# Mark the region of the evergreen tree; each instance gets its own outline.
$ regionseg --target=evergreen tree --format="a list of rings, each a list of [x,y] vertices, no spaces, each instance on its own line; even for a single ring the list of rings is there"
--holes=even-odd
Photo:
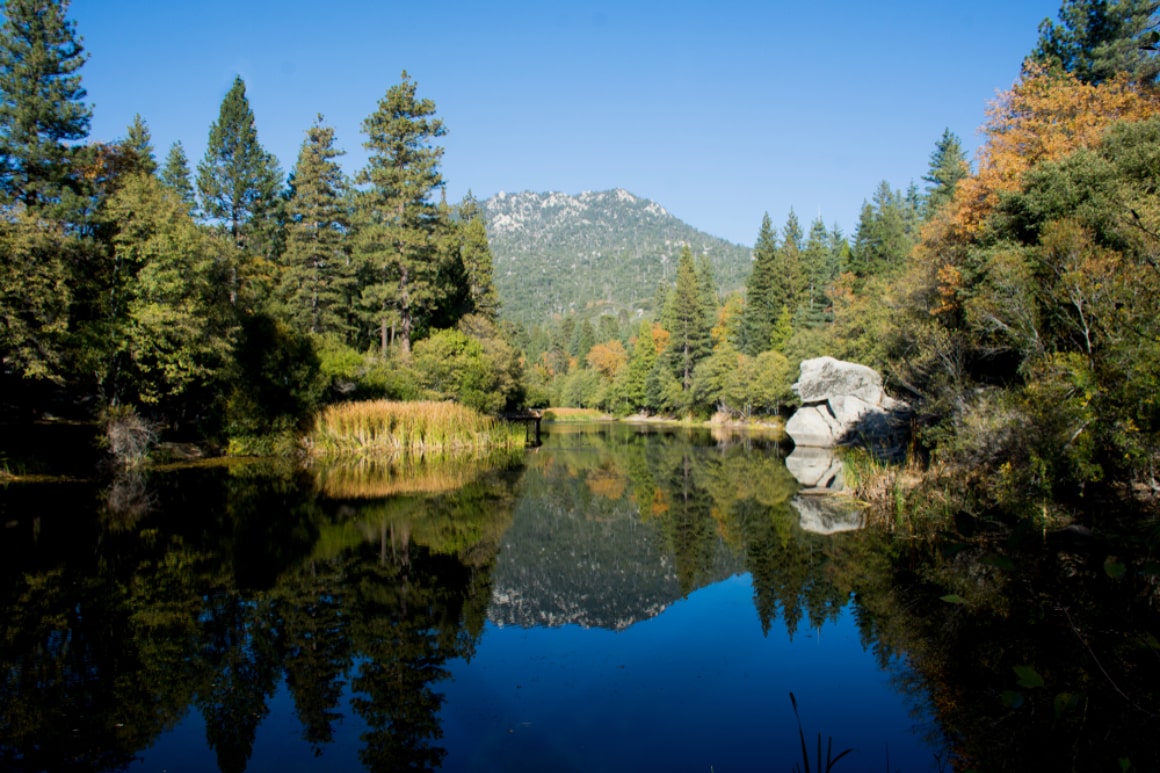
[[[707,256],[703,255],[697,260],[696,273],[703,316],[709,321],[710,329],[716,324],[720,301],[717,287],[710,260]]]
[[[185,203],[187,212],[193,214],[196,204],[195,195],[187,156],[180,141],[176,141],[171,147],[166,158],[165,165],[161,169],[158,176],[163,185],[178,195],[181,201]]]
[[[582,362],[595,344],[595,331],[589,320],[585,319],[580,324],[575,327],[569,348],[569,353]]]
[[[1059,24],[1046,19],[1039,26],[1040,38],[1029,59],[1036,63],[1060,67],[1085,83],[1098,84],[1120,73],[1127,73],[1134,82],[1149,84],[1155,83],[1160,72],[1160,60],[1157,56],[1157,44],[1160,40],[1157,30],[1157,15],[1160,5],[1156,0],[1064,0],[1058,14]]]
[[[336,159],[344,153],[334,147],[334,129],[325,125],[321,114],[308,130],[293,171],[294,189],[287,206],[288,221],[285,232],[285,247],[279,293],[286,306],[286,319],[296,328],[316,333],[334,333],[344,337],[350,327],[348,313],[354,288],[354,274],[347,245],[349,222],[344,176]]]
[[[683,392],[688,393],[692,385],[693,370],[698,362],[710,352],[712,320],[706,317],[704,304],[691,252],[686,247],[682,251],[678,264],[676,282],[668,301],[665,318],[671,336],[668,351],[670,370],[679,381]]]
[[[763,217],[753,254],[753,266],[746,285],[746,300],[740,325],[738,349],[745,354],[754,355],[767,347],[774,321],[780,312],[782,299],[774,295],[778,279],[775,275],[778,252],[777,239],[767,212]]]
[[[264,150],[258,139],[254,116],[245,93],[245,85],[240,77],[235,77],[233,84],[221,103],[218,120],[211,125],[205,156],[198,166],[197,187],[204,213],[207,217],[222,222],[238,247],[246,247],[247,238],[257,229],[258,221],[268,217],[275,205],[281,176],[275,157]]]
[[[624,370],[617,388],[618,397],[627,413],[633,413],[647,409],[647,385],[648,379],[654,368],[657,357],[651,322],[642,321],[627,366]]]
[[[959,181],[970,175],[970,168],[958,137],[947,128],[940,139],[931,155],[928,172],[922,179],[928,183],[925,209],[928,217],[951,200]]]
[[[68,0],[8,0],[3,7],[4,21],[0,31],[0,194],[5,202],[19,202],[34,208],[60,204],[80,190],[79,164],[82,150],[72,144],[87,137],[92,110],[82,102],[86,95],[78,72],[87,58],[73,23],[65,18]]]
[[[791,207],[783,232],[782,242],[777,252],[773,270],[774,283],[771,289],[772,298],[771,307],[777,310],[775,314],[781,313],[779,308],[796,309],[799,304],[806,285],[801,256],[802,248],[802,229],[794,211]]]
[[[483,217],[477,202],[469,193],[458,209],[458,226],[459,256],[464,269],[467,288],[469,312],[482,315],[494,321],[499,316],[500,300],[493,279],[493,258]]]
[[[827,295],[827,288],[836,276],[837,270],[829,244],[829,235],[822,219],[819,217],[812,222],[809,234],[801,258],[806,288],[798,312],[799,322],[795,327],[818,327],[826,321],[825,309],[828,304]]]
[[[404,70],[401,83],[390,88],[376,110],[362,123],[370,156],[366,167],[358,174],[357,183],[366,186],[357,199],[362,254],[370,279],[362,289],[366,320],[379,330],[381,350],[385,357],[394,325],[402,353],[409,356],[412,339],[418,324],[437,307],[444,289],[438,286],[441,259],[445,252],[441,243],[447,232],[446,216],[431,196],[444,185],[439,165],[444,150],[433,141],[446,134],[442,120],[435,117],[435,105],[430,99],[416,99],[416,84]]]
[[[122,147],[129,160],[131,171],[151,175],[155,174],[158,169],[148,125],[139,114],[135,114],[133,121],[128,128],[126,138],[122,143]]]
[[[913,215],[911,208],[900,192],[893,190],[886,181],[882,181],[876,191],[870,204],[864,204],[856,231],[850,263],[851,270],[859,278],[889,274],[898,270],[902,267],[914,243],[916,219]]]

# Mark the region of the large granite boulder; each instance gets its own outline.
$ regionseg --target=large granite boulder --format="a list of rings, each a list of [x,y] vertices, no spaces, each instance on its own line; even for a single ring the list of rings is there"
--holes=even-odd
[[[880,448],[896,442],[905,435],[905,427],[909,409],[907,405],[888,396],[883,389],[881,376],[869,367],[828,357],[802,361],[800,378],[792,387],[803,403],[786,425],[786,431],[797,446],[828,448],[858,442],[868,443]]]

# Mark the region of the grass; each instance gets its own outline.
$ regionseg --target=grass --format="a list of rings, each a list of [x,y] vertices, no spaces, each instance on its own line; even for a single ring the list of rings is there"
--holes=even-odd
[[[592,409],[554,407],[544,411],[543,420],[547,422],[560,423],[575,423],[608,420],[608,415],[598,410]]]
[[[342,403],[329,406],[317,414],[312,430],[303,440],[303,446],[308,456],[315,459],[388,457],[419,454],[448,456],[484,452],[496,449],[522,447],[525,441],[523,427],[502,422],[453,402],[398,402],[378,400]]]

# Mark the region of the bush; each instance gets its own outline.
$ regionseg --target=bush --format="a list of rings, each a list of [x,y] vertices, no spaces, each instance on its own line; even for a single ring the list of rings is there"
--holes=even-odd
[[[130,405],[109,406],[102,414],[100,421],[103,428],[101,444],[109,453],[116,465],[125,468],[139,466],[148,460],[149,453],[157,441],[157,431],[155,426],[139,414],[134,406]]]

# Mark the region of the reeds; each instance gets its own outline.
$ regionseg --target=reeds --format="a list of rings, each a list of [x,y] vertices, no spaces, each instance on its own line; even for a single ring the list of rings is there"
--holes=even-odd
[[[313,429],[302,443],[307,455],[314,458],[369,458],[405,455],[452,455],[523,446],[524,429],[501,422],[454,402],[397,402],[378,400],[335,404],[327,407],[316,416]]]

